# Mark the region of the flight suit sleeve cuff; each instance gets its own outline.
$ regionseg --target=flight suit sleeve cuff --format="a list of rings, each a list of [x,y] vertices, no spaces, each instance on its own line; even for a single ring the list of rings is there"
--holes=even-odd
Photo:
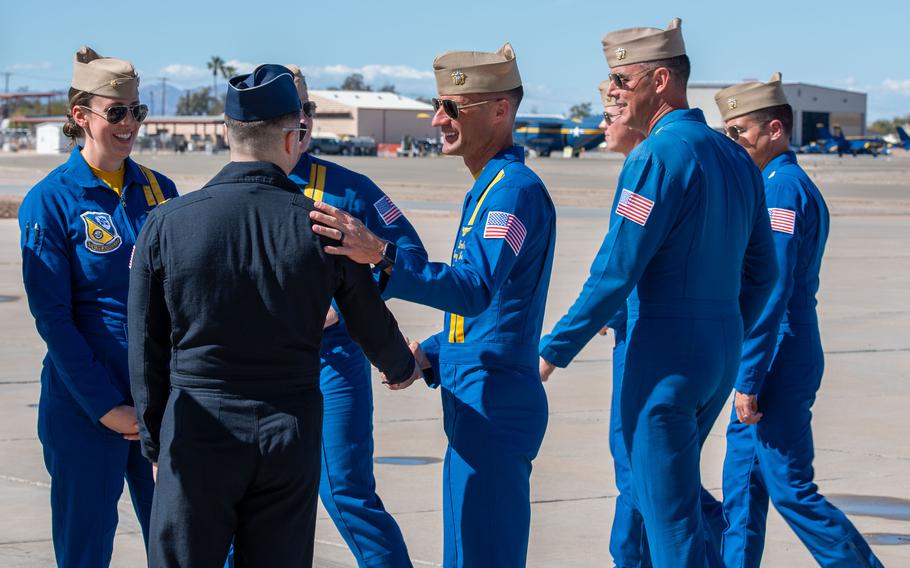
[[[98,396],[93,397],[93,399],[85,401],[86,409],[93,421],[100,422],[100,419],[116,407],[127,403],[126,399],[112,386],[106,392],[102,393]]]
[[[430,337],[421,343],[421,348],[426,356],[431,365],[430,369],[424,371],[424,379],[430,389],[439,387],[440,383],[439,352],[440,354],[439,334]]]
[[[406,299],[407,291],[415,285],[413,281],[412,275],[417,269],[416,263],[419,262],[425,263],[427,261],[406,248],[399,248],[396,252],[396,256],[391,275],[384,274],[380,278],[379,285],[381,293],[385,299],[392,298],[399,298]]]
[[[573,357],[569,355],[562,354],[551,347],[545,338],[541,343],[540,352],[539,350],[540,357],[559,368],[564,368],[568,366]]]
[[[765,378],[765,374],[753,369],[740,374],[737,379],[734,387],[736,391],[742,394],[753,395],[757,395],[761,389]]]

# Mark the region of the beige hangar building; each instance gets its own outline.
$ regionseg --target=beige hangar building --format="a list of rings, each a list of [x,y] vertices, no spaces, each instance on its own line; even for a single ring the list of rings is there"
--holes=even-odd
[[[405,135],[415,138],[438,138],[439,134],[437,129],[431,126],[434,111],[431,105],[414,99],[386,92],[326,90],[309,90],[310,99],[317,103],[317,110],[313,136],[335,134],[342,137],[349,136],[368,136],[374,138],[378,144],[399,143]]]
[[[794,112],[794,126],[791,138],[791,144],[798,146],[807,144],[817,139],[818,125],[823,125],[833,133],[835,126],[840,126],[846,136],[866,136],[867,97],[865,93],[795,82],[793,83],[783,82],[783,89]],[[690,83],[688,90],[689,106],[702,108],[709,126],[718,129],[722,127],[721,117],[713,96],[720,90],[735,83]]]

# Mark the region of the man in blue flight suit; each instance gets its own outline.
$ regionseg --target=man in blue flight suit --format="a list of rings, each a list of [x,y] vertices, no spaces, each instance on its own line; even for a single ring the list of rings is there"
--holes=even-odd
[[[730,391],[736,371],[744,328],[750,328],[764,305],[776,277],[776,264],[759,172],[743,149],[709,128],[700,109],[688,109],[685,90],[690,69],[678,18],[667,29],[637,28],[617,31],[603,37],[603,49],[612,70],[610,94],[617,97],[623,123],[648,135],[628,157],[620,175],[610,227],[578,300],[540,345],[540,374],[545,379],[558,366],[565,367],[628,297],[627,348],[621,398],[623,436],[630,454],[634,493],[646,526],[652,564],[661,567],[720,565],[719,550],[711,544],[700,507],[700,450]]]
[[[377,493],[373,471],[372,398],[370,365],[363,353],[348,334],[345,322],[338,317],[335,309],[331,308],[322,340],[320,385],[324,407],[320,499],[360,566],[393,568],[411,566],[406,545],[397,523],[385,509]],[[426,252],[414,229],[396,205],[368,177],[304,152],[290,176],[306,196],[349,212],[380,237],[425,259]],[[300,149],[305,152],[312,132],[316,104],[309,100],[306,82],[298,66],[289,64],[302,105],[301,121],[307,132]]]
[[[609,446],[613,459],[615,483],[618,493],[616,497],[609,549],[615,565],[620,568],[647,567],[651,566],[643,520],[635,502],[629,458],[622,435],[622,426],[620,415],[622,381],[626,348],[627,313],[624,303],[599,333],[605,335],[608,327],[614,331],[614,346],[612,356],[612,367],[613,375],[610,414]],[[621,120],[616,98],[609,95],[610,80],[605,80],[598,85],[604,109],[604,120],[599,124],[604,132],[607,149],[627,157],[644,138],[644,134],[625,125]]]
[[[743,146],[761,170],[779,270],[776,285],[754,328],[746,336],[735,386],[734,408],[727,432],[727,451],[724,466],[724,511],[727,523],[723,541],[723,556],[727,567],[757,567],[761,563],[769,499],[822,567],[882,566],[869,547],[846,516],[817,491],[812,464],[814,452],[811,428],[811,408],[821,381],[824,363],[816,310],[820,268],[829,228],[829,215],[824,198],[788,148],[794,117],[782,88],[780,73],[775,73],[768,83],[746,82],[720,91],[714,96],[730,137]]]
[[[555,210],[543,182],[523,163],[524,149],[511,145],[514,119],[523,91],[514,52],[508,43],[496,52],[447,52],[435,58],[434,67],[439,94],[433,124],[442,130],[444,154],[461,156],[475,181],[465,200],[450,264],[433,262],[373,235],[355,218],[319,202],[311,218],[326,225],[313,230],[334,238],[344,237],[342,246],[327,247],[327,251],[392,270],[383,280],[385,294],[445,310],[444,330],[413,347],[432,386],[441,386],[445,429],[449,443],[445,458],[443,483],[444,565],[448,567],[525,566],[530,522],[530,473],[547,425],[547,400],[536,369],[536,343],[540,333],[555,244]]]
[[[150,566],[217,566],[223,563],[233,536],[237,566],[307,566],[312,563],[322,424],[322,399],[319,389],[319,352],[326,313],[334,295],[352,336],[392,383],[417,379],[419,371],[394,319],[384,305],[369,269],[322,251],[325,241],[311,231],[308,215],[314,205],[287,176],[300,158],[300,100],[289,69],[279,65],[261,65],[249,74],[230,79],[224,116],[233,160],[202,189],[158,208],[149,218],[137,242],[129,291],[130,374],[139,420],[143,453],[160,467],[151,514]]]
[[[151,209],[178,194],[171,180],[136,163],[129,156],[148,107],[139,103],[139,78],[129,61],[102,56],[87,46],[76,53],[70,91],[71,107],[65,131],[69,137],[85,139],[64,162],[31,189],[19,209],[24,285],[37,330],[48,347],[41,371],[41,392],[38,409],[38,433],[51,483],[52,529],[56,563],[60,568],[109,566],[118,519],[117,506],[126,479],[141,530],[146,542],[154,487],[151,468],[140,451],[127,362],[127,301],[130,257],[137,235]]]

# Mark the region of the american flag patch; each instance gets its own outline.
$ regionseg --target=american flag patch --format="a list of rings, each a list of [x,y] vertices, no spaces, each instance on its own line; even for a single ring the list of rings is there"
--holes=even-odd
[[[623,189],[616,209],[616,213],[642,226],[644,226],[649,216],[654,204],[654,202],[631,191]]]
[[[384,196],[373,204],[375,208],[386,225],[390,225],[397,219],[402,216],[402,213],[396,205],[391,200],[388,196]]]
[[[519,219],[515,216],[509,213],[498,211],[490,211],[488,215],[484,231],[484,238],[496,238],[505,239],[517,257],[519,253],[526,235],[526,229]]]
[[[776,208],[768,208],[772,230],[793,235],[795,231],[795,211],[793,210]]]

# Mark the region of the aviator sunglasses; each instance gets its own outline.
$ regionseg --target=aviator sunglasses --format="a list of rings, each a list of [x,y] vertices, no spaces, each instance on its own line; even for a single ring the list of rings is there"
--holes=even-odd
[[[115,105],[108,108],[102,112],[85,105],[78,105],[80,108],[102,117],[111,124],[117,124],[124,120],[128,113],[132,113],[134,119],[139,123],[143,122],[149,113],[149,107],[145,104],[137,104],[135,105]]]
[[[633,79],[654,71],[654,69],[647,69],[638,73],[630,75],[625,75],[618,73],[610,73],[607,78],[612,82],[615,87],[621,89],[628,88],[629,82]]]
[[[617,120],[620,116],[620,114],[611,115],[609,112],[605,111],[603,113],[603,118],[606,125],[609,126]]]
[[[282,132],[287,132],[298,131],[298,141],[301,142],[305,139],[308,131],[308,129],[302,121],[299,127],[290,127],[282,128]]]
[[[733,141],[737,141],[741,136],[743,134],[754,127],[763,125],[765,122],[759,122],[744,128],[739,126],[732,126],[723,128],[723,133]]]
[[[442,99],[433,98],[431,100],[434,112],[438,112],[439,108],[442,107],[446,115],[453,119],[457,119],[459,115],[459,111],[468,108],[485,104],[497,99],[491,99],[479,102],[468,104],[458,105],[455,101],[447,99],[441,100]]]
[[[308,101],[302,104],[302,110],[304,114],[307,118],[313,118],[316,113],[317,105],[315,101]]]

